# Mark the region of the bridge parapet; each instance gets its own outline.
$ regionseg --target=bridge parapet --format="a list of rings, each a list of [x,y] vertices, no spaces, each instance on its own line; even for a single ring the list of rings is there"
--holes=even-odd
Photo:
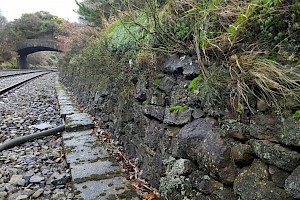
[[[21,49],[32,47],[46,47],[55,49],[59,49],[58,46],[58,42],[54,40],[37,39],[28,39],[21,45],[20,45],[18,49],[20,50]]]

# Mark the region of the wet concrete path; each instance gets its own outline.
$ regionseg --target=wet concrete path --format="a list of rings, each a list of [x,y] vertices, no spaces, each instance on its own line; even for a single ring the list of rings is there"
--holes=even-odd
[[[124,177],[118,164],[109,155],[107,151],[107,145],[100,141],[98,139],[93,133],[94,122],[91,120],[90,116],[85,113],[83,113],[78,109],[65,88],[56,80],[56,88],[62,117],[64,118],[64,122],[66,126],[66,130],[63,134],[63,144],[67,162],[70,166],[75,199],[94,200],[102,200],[107,199],[111,200],[118,199],[139,199],[136,193],[131,189],[130,184]]]

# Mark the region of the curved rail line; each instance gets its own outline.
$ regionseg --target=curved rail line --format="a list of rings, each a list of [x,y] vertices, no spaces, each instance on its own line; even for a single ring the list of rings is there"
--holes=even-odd
[[[37,72],[33,72],[35,73],[39,73],[38,75],[28,78],[24,80],[18,81],[10,85],[5,87],[6,88],[0,88],[0,95],[1,95],[13,89],[19,87],[17,86],[21,86],[21,85],[26,83],[34,79],[49,73],[51,73],[51,71],[47,71],[44,73],[40,73],[41,71]],[[23,75],[25,74],[17,74],[17,75],[15,74],[14,76]],[[5,77],[0,77],[3,78]]]

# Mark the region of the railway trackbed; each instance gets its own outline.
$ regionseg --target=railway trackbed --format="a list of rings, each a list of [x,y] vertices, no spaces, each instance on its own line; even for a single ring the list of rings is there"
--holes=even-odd
[[[1,73],[0,78],[0,95],[5,93],[13,89],[22,85],[23,84],[36,78],[42,76],[46,74],[51,73],[51,71],[28,71],[26,72],[21,72],[5,74]]]

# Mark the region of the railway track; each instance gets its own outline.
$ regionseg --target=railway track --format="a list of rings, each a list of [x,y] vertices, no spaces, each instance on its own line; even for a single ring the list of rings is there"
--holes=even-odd
[[[66,199],[72,199],[71,186],[69,186],[69,180],[71,176],[67,163],[63,157],[62,138],[60,134],[31,140],[10,148],[0,151],[0,199],[14,200],[17,199],[51,199],[55,200]],[[0,147],[7,143],[16,139],[34,135],[62,125],[62,121],[60,115],[57,103],[57,97],[54,85],[57,74],[46,72],[42,72],[26,74],[15,76],[0,78],[0,87],[3,92],[3,87],[14,86],[20,84],[17,88],[0,95]],[[21,83],[28,81],[25,85]]]
[[[29,81],[41,76],[49,73],[53,71],[38,70],[40,71],[25,71],[27,72],[21,71],[10,71],[10,72],[6,74],[2,74],[3,72],[2,70],[0,73],[0,95],[5,93]]]
[[[2,78],[14,76],[19,75],[29,74],[38,72],[42,72],[49,71],[47,70],[0,70],[0,79]],[[50,71],[52,71],[52,70],[48,70]]]

